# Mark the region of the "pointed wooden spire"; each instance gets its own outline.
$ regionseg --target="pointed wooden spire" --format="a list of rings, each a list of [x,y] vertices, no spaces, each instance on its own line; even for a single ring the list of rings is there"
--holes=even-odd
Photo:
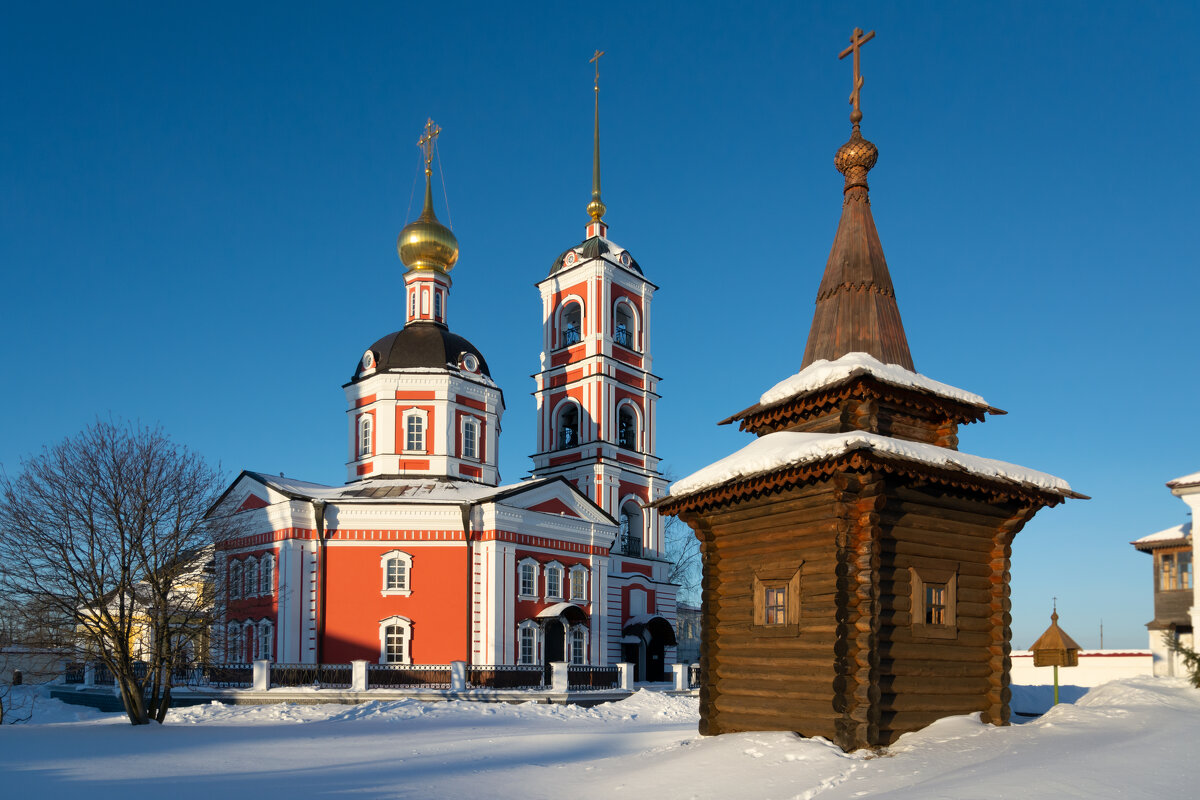
[[[814,314],[801,369],[820,359],[835,360],[850,352],[865,352],[885,363],[890,363],[915,371],[882,247],[870,209],[867,174],[877,161],[879,149],[860,134],[862,114],[858,106],[859,94],[863,82],[858,67],[858,54],[856,46],[842,53],[855,52],[855,66],[851,139],[836,152],[835,166],[845,177],[843,212],[818,292]],[[859,46],[874,35],[858,40]],[[857,28],[851,42],[862,33]]]

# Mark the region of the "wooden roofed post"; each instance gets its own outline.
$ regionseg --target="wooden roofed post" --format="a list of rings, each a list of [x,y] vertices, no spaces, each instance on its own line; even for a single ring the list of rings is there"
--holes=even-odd
[[[759,437],[741,450],[675,483],[656,507],[688,523],[702,543],[703,563],[700,730],[704,735],[749,730],[785,730],[828,738],[847,750],[885,745],[944,716],[977,712],[995,725],[1009,721],[1011,629],[1010,570],[1013,538],[1038,510],[1080,496],[1061,478],[957,451],[959,427],[1002,413],[979,396],[916,373],[869,200],[867,178],[879,152],[861,133],[859,48],[875,34],[856,29],[845,54],[855,54],[850,140],[836,154],[835,165],[844,177],[842,216],[817,294],[813,322],[798,373],[769,388],[755,404],[723,420]]]
[[[1078,667],[1079,646],[1069,635],[1058,626],[1058,615],[1055,606],[1051,616],[1051,625],[1038,639],[1031,648],[1035,667],[1053,666],[1054,691],[1053,700],[1055,706],[1059,703],[1059,667]]]

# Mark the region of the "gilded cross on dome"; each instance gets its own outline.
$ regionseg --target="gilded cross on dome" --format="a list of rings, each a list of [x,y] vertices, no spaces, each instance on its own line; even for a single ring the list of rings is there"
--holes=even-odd
[[[853,87],[849,99],[854,109],[851,116],[851,121],[856,124],[860,121],[862,116],[860,108],[860,91],[864,83],[860,69],[860,47],[872,39],[875,35],[874,30],[864,35],[862,29],[856,27],[850,39],[851,45],[839,54],[839,59],[842,59],[853,52]]]
[[[424,129],[424,132],[418,141],[418,145],[423,153],[427,172],[431,171],[431,164],[436,140],[440,132],[440,127],[429,117]]]

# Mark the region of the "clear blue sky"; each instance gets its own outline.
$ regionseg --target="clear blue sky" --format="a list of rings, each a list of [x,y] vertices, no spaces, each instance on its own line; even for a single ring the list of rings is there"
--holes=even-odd
[[[337,484],[344,479],[346,425],[342,389],[365,347],[402,324],[402,270],[393,245],[407,214],[420,159],[415,143],[427,115],[437,119],[450,215],[462,249],[450,303],[451,327],[481,347],[508,402],[500,453],[505,481],[525,476],[534,439],[533,381],[540,343],[540,303],[534,287],[560,251],[582,240],[591,180],[591,51],[607,49],[602,65],[604,195],[611,238],[630,249],[659,287],[654,309],[655,371],[662,376],[658,452],[678,478],[750,441],[717,422],[799,367],[817,288],[840,211],[841,183],[832,155],[848,135],[850,64],[836,58],[855,24],[878,32],[864,50],[863,131],[882,152],[871,177],[873,206],[917,367],[923,374],[978,393],[1010,414],[962,430],[961,449],[1055,473],[1095,499],[1041,512],[1014,543],[1014,645],[1026,648],[1042,630],[1056,595],[1064,627],[1086,647],[1096,647],[1102,618],[1107,646],[1147,646],[1144,625],[1152,616],[1149,560],[1127,542],[1187,518],[1163,481],[1199,469],[1196,248],[1197,6],[1193,3],[542,4],[8,4],[0,14],[0,366],[0,463],[13,472],[22,457],[106,415],[155,423],[233,473],[244,467]]]

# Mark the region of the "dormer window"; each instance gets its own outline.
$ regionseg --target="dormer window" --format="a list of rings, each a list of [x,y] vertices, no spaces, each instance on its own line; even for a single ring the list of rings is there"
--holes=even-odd
[[[560,347],[567,347],[579,343],[582,337],[582,310],[578,302],[573,301],[564,306],[561,316],[561,336]]]
[[[359,422],[358,453],[359,458],[368,457],[372,452],[373,415],[369,413],[365,413],[360,416]]]

